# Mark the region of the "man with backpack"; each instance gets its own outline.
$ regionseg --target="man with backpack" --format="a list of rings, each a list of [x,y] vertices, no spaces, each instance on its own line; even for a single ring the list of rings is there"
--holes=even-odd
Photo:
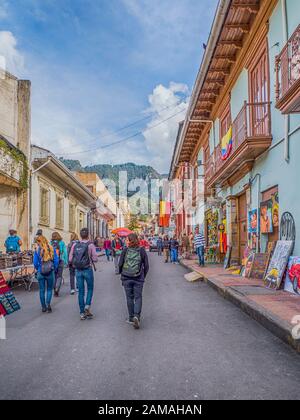
[[[98,262],[98,259],[94,243],[89,241],[89,232],[87,228],[83,228],[80,232],[81,241],[74,243],[70,251],[69,258],[69,263],[75,268],[78,291],[78,299],[80,311],[80,320],[92,319],[93,315],[90,310],[92,302],[94,286],[94,277],[93,268],[94,264]],[[87,295],[85,299],[85,282],[87,286]]]
[[[140,320],[142,308],[142,293],[145,279],[149,270],[149,263],[147,254],[144,248],[140,248],[138,236],[134,233],[131,233],[126,240],[127,249],[126,247],[122,252],[119,262],[119,272],[126,295],[129,317],[127,321],[129,324],[133,325],[135,329],[140,329]]]
[[[9,231],[9,235],[5,242],[6,253],[8,254],[13,253],[19,253],[21,250],[22,242],[20,237],[18,236],[17,235],[17,231],[13,229],[10,229]]]

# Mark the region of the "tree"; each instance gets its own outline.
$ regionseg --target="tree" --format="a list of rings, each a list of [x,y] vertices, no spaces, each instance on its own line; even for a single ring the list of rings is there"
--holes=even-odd
[[[137,231],[138,230],[140,226],[139,225],[139,220],[137,216],[135,215],[131,215],[130,220],[128,227],[129,229],[133,231]]]

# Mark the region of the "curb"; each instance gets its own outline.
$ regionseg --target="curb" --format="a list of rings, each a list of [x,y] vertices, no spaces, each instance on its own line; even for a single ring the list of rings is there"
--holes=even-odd
[[[239,308],[245,313],[272,333],[294,349],[298,353],[300,354],[300,339],[296,339],[292,336],[291,329],[291,324],[283,320],[255,303],[250,301],[245,295],[239,294],[230,287],[226,287],[218,283],[218,281],[211,278],[208,278],[203,275],[203,281],[209,286],[219,293],[220,296],[229,301]],[[182,262],[179,262],[182,266],[191,271],[194,271],[187,265]]]

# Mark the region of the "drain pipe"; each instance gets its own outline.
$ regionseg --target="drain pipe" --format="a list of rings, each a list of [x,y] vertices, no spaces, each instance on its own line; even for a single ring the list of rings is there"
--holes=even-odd
[[[284,150],[284,157],[286,162],[289,163],[290,158],[289,147],[289,143],[290,119],[290,115],[285,115],[284,118],[285,135]],[[283,31],[284,43],[287,44],[289,38],[288,27],[287,7],[286,0],[281,0],[282,14],[282,25]]]

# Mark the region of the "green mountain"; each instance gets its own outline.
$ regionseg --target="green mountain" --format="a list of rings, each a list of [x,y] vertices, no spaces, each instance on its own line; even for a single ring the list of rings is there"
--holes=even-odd
[[[142,179],[147,181],[149,185],[152,179],[162,179],[167,178],[167,175],[162,175],[157,172],[153,167],[144,165],[139,165],[132,163],[128,163],[115,165],[101,164],[91,166],[87,166],[83,167],[79,160],[71,160],[60,158],[61,162],[66,166],[72,171],[85,172],[94,172],[98,174],[101,179],[110,179],[114,181],[118,186],[119,174],[122,171],[126,171],[128,178],[128,183],[135,179]],[[127,194],[131,196],[135,194],[135,192]],[[137,187],[136,193],[139,189]]]

